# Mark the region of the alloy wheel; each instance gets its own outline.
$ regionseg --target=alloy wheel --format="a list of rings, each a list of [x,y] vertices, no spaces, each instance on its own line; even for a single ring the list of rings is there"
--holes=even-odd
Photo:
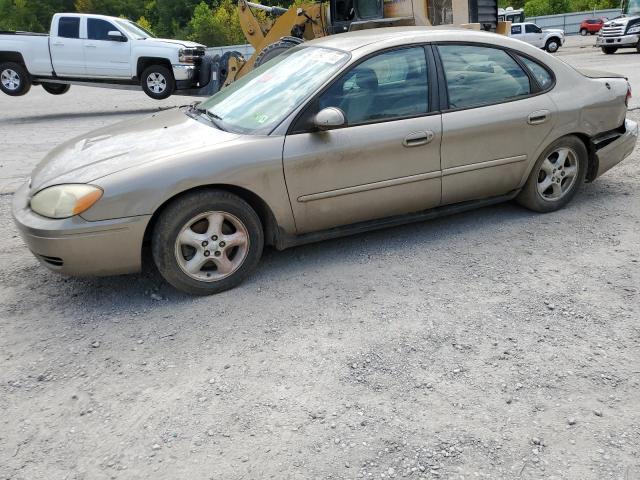
[[[175,253],[178,264],[183,272],[191,278],[199,281],[210,282],[218,281],[231,275],[238,270],[246,258],[249,251],[249,236],[246,226],[235,216],[227,212],[213,211],[200,214],[188,221],[179,232],[175,244]]]
[[[156,94],[162,94],[166,90],[167,86],[167,82],[165,77],[159,73],[155,72],[148,75],[146,82],[147,82],[147,86],[149,90]]]
[[[578,177],[578,165],[577,154],[570,148],[563,147],[555,150],[549,155],[545,159],[540,166],[537,178],[537,189],[538,193],[544,200],[551,201],[557,201],[566,195],[572,188]]]
[[[21,81],[19,75],[14,70],[10,69],[4,69],[0,75],[0,80],[2,84],[7,90],[14,91],[20,89]]]

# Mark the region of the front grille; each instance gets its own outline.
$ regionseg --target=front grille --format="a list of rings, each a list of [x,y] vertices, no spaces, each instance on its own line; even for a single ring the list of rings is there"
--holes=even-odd
[[[624,29],[625,29],[624,25],[614,24],[609,26],[604,26],[601,30],[601,35],[604,37],[613,37],[622,36],[624,33]]]

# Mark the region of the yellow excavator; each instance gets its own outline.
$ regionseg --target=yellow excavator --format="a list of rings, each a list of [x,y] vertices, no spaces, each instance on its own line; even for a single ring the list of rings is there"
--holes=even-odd
[[[385,27],[413,25],[422,26],[453,24],[469,28],[493,31],[504,34],[509,31],[509,22],[498,21],[497,0],[323,0],[287,9],[239,0],[238,11],[241,26],[247,40],[254,49],[253,55],[246,60],[239,52],[231,51],[211,57],[204,56],[200,70],[201,94],[211,95],[262,64],[304,41],[350,31]]]

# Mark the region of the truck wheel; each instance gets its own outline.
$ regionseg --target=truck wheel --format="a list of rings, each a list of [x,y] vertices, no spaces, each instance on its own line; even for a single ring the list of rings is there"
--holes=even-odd
[[[601,47],[602,52],[605,54],[614,54],[617,50],[617,48],[615,47]]]
[[[256,58],[254,65],[256,68],[260,66],[283,53],[289,49],[299,44],[301,41],[294,42],[294,41],[287,39],[282,39],[266,46],[259,54]]]
[[[12,62],[8,62],[0,64],[0,89],[6,94],[12,96],[20,96],[26,94],[30,89],[32,84],[27,71],[22,65]]]
[[[145,93],[150,97],[157,100],[167,99],[175,90],[175,81],[172,73],[168,68],[161,65],[152,65],[144,70],[141,76],[141,85]]]
[[[579,32],[581,36],[586,36],[588,32],[587,29],[583,28],[579,30],[581,31]]]
[[[553,53],[557,51],[560,45],[560,44],[559,40],[555,38],[551,38],[546,42],[545,49],[547,51],[550,53]]]
[[[70,85],[66,84],[43,83],[41,85],[45,91],[53,95],[61,95],[66,93],[70,90]]]

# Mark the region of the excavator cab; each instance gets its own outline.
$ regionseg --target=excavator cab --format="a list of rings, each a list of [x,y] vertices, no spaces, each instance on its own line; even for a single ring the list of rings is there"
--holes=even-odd
[[[329,5],[330,19],[330,23],[327,27],[328,34],[335,34],[349,31],[352,23],[380,19],[384,18],[384,6],[382,0],[331,0]]]

